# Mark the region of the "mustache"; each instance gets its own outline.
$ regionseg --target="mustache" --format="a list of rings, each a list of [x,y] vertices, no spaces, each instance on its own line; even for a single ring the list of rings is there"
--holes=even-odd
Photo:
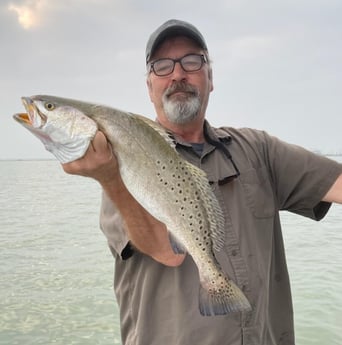
[[[165,92],[165,96],[167,97],[177,92],[181,92],[193,94],[195,96],[199,95],[198,94],[198,91],[196,87],[193,86],[183,82],[174,82]]]

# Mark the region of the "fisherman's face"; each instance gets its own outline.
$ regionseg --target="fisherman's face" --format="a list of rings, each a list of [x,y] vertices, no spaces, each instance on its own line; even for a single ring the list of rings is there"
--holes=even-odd
[[[173,72],[165,76],[157,76],[153,71],[148,75],[147,82],[150,98],[154,104],[158,118],[163,124],[165,119],[174,124],[186,124],[199,118],[204,118],[210,92],[213,90],[213,86],[210,67],[208,63],[204,63],[200,70],[193,72],[185,72],[180,63],[176,63]],[[190,54],[204,54],[204,51],[195,42],[188,38],[180,36],[166,39],[155,52],[151,60],[152,62],[162,58],[178,59]]]

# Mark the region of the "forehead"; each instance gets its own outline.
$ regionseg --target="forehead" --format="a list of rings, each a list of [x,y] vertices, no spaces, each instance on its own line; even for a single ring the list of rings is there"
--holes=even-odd
[[[191,53],[202,53],[203,50],[196,42],[189,38],[184,36],[176,36],[174,37],[170,37],[164,40],[156,49],[151,59],[156,59],[160,58],[169,57],[174,58]]]

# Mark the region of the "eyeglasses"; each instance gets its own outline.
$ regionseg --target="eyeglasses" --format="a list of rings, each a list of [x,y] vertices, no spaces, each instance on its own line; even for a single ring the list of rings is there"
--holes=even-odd
[[[202,67],[204,63],[208,62],[203,54],[188,54],[179,59],[163,58],[154,61],[150,63],[150,72],[152,71],[158,76],[166,76],[173,73],[176,63],[179,62],[182,68],[186,72],[194,72],[199,71]]]

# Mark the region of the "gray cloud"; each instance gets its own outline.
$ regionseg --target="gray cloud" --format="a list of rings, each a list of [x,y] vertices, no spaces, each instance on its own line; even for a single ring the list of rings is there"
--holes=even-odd
[[[153,109],[146,93],[144,57],[145,43],[150,33],[165,20],[173,17],[188,20],[198,26],[206,38],[213,61],[215,90],[212,95],[208,111],[208,119],[216,125],[250,126],[264,129],[284,139],[313,149],[330,150],[342,150],[339,131],[342,125],[340,87],[342,83],[341,60],[342,50],[340,42],[342,26],[339,16],[342,6],[339,0],[302,0],[286,2],[239,0],[208,2],[199,8],[197,1],[174,1],[169,4],[158,1],[81,0],[39,1],[13,1],[0,5],[0,39],[2,46],[0,69],[1,113],[2,124],[0,128],[0,158],[51,157],[31,134],[27,133],[12,120],[11,114],[22,110],[19,97],[38,93],[45,93],[96,101],[132,111],[143,113],[153,118]],[[20,24],[16,12],[7,10],[10,3],[16,6],[29,6],[36,16],[37,25],[25,30]]]

